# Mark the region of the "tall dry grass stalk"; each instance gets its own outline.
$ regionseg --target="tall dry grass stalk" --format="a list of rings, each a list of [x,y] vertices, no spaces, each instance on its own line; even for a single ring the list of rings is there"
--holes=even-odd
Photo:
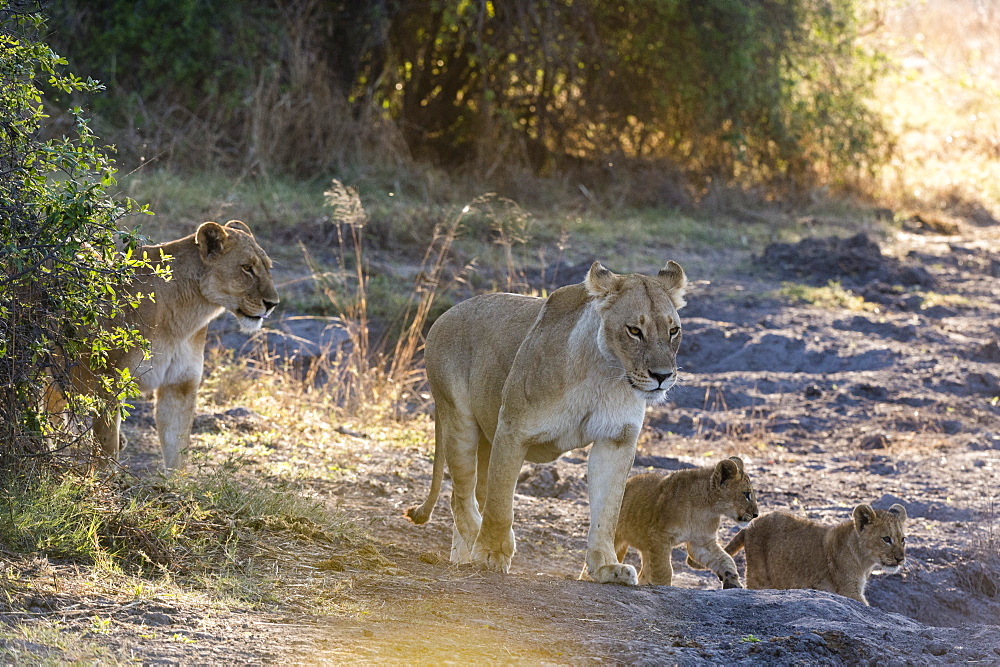
[[[404,418],[415,400],[425,376],[417,362],[423,349],[424,331],[436,299],[445,287],[445,271],[449,263],[451,249],[469,206],[446,224],[436,226],[404,309],[402,331],[390,348],[386,340],[372,341],[370,335],[368,289],[369,279],[363,250],[364,230],[368,217],[355,189],[334,180],[325,197],[338,231],[339,269],[331,274],[320,271],[304,246],[303,252],[314,279],[337,313],[346,336],[346,344],[327,351],[307,372],[307,380],[322,380],[324,390],[345,413],[354,415]]]

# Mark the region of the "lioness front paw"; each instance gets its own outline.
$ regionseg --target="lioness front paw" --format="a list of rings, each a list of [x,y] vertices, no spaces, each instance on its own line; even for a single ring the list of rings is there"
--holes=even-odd
[[[634,567],[627,564],[616,563],[602,566],[597,570],[592,579],[598,583],[608,583],[631,586],[638,586],[638,576]]]
[[[723,589],[739,588],[743,588],[741,583],[737,574],[727,572],[721,578],[723,585]]]
[[[486,548],[477,542],[473,547],[472,556],[472,562],[477,565],[488,571],[503,573],[505,574],[509,572],[511,561],[511,555],[507,555],[502,552]]]

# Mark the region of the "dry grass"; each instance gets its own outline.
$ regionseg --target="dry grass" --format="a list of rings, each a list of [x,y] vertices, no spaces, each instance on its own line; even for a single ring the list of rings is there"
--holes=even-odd
[[[1000,217],[1000,34],[1000,5],[972,0],[936,0],[932,2],[908,0],[886,9],[884,29],[872,37],[895,61],[894,73],[881,82],[877,91],[883,111],[898,139],[895,158],[883,174],[882,190],[889,204],[901,208],[951,209],[962,215],[984,217],[985,212]]]

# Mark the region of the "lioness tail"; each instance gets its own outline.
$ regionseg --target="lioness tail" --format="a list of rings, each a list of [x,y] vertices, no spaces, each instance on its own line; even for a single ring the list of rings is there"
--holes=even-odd
[[[732,539],[725,548],[725,551],[731,556],[735,556],[745,545],[746,529],[741,529]]]
[[[444,456],[438,445],[440,438],[438,423],[435,419],[435,451],[433,464],[432,481],[428,497],[422,505],[409,507],[404,511],[404,516],[415,524],[424,524],[429,520],[438,499],[444,472]]]

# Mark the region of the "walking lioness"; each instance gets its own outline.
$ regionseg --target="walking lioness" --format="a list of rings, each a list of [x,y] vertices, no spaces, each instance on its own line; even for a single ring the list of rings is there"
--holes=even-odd
[[[875,510],[869,504],[855,506],[852,519],[835,526],[824,526],[807,519],[783,512],[774,512],[761,517],[739,532],[726,547],[727,554],[734,555],[743,547],[746,551],[746,584],[749,589],[783,589],[808,588],[831,592],[857,600],[868,606],[864,593],[869,575],[876,566],[889,573],[897,572],[905,560],[905,543],[904,526],[908,515],[901,504],[894,504],[887,510]]]
[[[425,356],[428,380],[436,404],[434,473],[429,497],[422,506],[409,508],[405,514],[417,524],[427,522],[437,500],[446,461],[453,481],[451,504],[454,520],[451,559],[456,562],[476,562],[491,570],[508,572],[514,551],[513,494],[523,461],[547,462],[572,449],[594,443],[588,461],[590,524],[586,562],[589,576],[597,582],[638,583],[634,567],[617,562],[613,540],[626,477],[631,466],[647,403],[661,401],[677,377],[676,353],[682,336],[677,309],[683,306],[686,277],[681,267],[672,261],[654,277],[635,274],[616,275],[595,261],[582,284],[559,288],[546,299],[502,293],[477,296],[455,306],[439,318],[428,333]]]
[[[137,328],[150,344],[151,357],[145,360],[141,349],[115,350],[110,352],[105,374],[128,368],[142,393],[155,393],[155,419],[165,467],[168,471],[182,467],[184,451],[189,443],[197,390],[201,381],[208,323],[226,310],[233,313],[242,331],[257,331],[279,301],[270,273],[271,261],[242,221],[232,220],[223,225],[212,222],[202,223],[195,233],[169,243],[139,247],[137,256],[147,255],[153,264],[169,264],[172,277],[167,281],[148,270],[138,272],[128,289],[133,293],[152,294],[152,298],[142,299],[139,306],[125,315],[125,324]],[[116,460],[119,450],[120,410],[112,409],[95,418],[93,428],[99,451],[105,461]],[[74,364],[69,373],[73,388],[80,393],[94,393],[100,384],[86,362]]]

